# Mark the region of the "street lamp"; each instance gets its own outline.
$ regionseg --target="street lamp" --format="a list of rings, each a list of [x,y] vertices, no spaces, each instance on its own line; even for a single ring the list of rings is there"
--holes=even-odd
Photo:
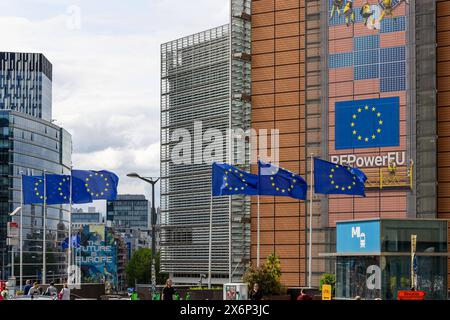
[[[155,269],[156,245],[156,238],[155,234],[156,226],[156,220],[155,197],[155,192],[154,188],[156,184],[160,178],[158,177],[141,177],[138,173],[133,172],[126,175],[131,178],[137,178],[142,180],[152,185],[152,196],[151,219],[152,241],[151,255],[152,253],[151,274],[151,290],[153,295],[156,290],[156,273]]]

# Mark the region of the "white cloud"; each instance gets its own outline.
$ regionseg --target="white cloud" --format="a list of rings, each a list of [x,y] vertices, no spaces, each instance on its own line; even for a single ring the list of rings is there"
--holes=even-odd
[[[160,45],[165,42],[226,23],[228,18],[228,1],[220,0],[138,0],[131,3],[120,1],[46,1],[34,2],[20,0],[1,5],[3,15],[0,19],[0,29],[8,32],[2,32],[2,51],[43,52],[53,65],[53,118],[73,135],[74,148],[73,161],[76,168],[105,169],[117,172],[121,180],[119,192],[130,193],[142,193],[145,185],[125,176],[130,170],[153,176],[159,175],[159,139]],[[67,29],[68,16],[65,10],[72,5],[80,6],[81,29]],[[148,195],[150,190],[147,185],[144,192]],[[25,6],[24,15],[18,15]]]

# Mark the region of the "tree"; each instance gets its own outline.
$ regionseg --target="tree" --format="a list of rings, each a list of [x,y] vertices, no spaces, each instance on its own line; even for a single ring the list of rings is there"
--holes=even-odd
[[[132,257],[129,262],[126,268],[127,279],[127,283],[129,287],[133,287],[137,283],[151,283],[151,264],[152,256],[151,249],[147,248],[140,248],[134,252]],[[158,252],[155,258],[155,267],[157,284],[163,284],[167,278],[167,274],[160,273],[160,253]]]
[[[276,254],[272,253],[266,260],[265,264],[258,268],[256,267],[251,267],[245,274],[243,279],[248,285],[251,290],[255,283],[258,283],[260,287],[264,292],[264,294],[269,295],[273,294],[275,295],[284,293],[284,288],[280,282],[281,274],[280,261]]]

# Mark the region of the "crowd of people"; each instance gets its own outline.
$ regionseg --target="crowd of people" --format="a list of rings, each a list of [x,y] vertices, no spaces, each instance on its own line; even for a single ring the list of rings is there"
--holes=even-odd
[[[70,300],[70,290],[66,282],[60,291],[56,288],[54,283],[52,281],[50,284],[44,291],[43,287],[37,282],[34,282],[32,285],[30,280],[27,280],[25,285],[23,289],[23,296],[30,296],[33,298],[40,296],[48,296],[56,300]],[[10,296],[7,286],[0,291],[0,300],[8,300]]]

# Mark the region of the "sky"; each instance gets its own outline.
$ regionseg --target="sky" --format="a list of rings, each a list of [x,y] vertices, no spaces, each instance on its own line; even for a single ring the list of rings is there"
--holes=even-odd
[[[146,194],[150,199],[151,187],[136,179],[125,177],[128,172],[137,172],[144,176],[159,176],[160,106],[160,44],[228,23],[229,0],[15,0],[0,0],[0,51],[36,52],[43,53],[53,65],[53,119],[73,135],[73,166],[79,169],[108,169],[120,175],[119,193]],[[99,201],[94,204],[100,211],[105,212],[105,201]],[[159,187],[158,183],[156,204],[159,204]]]

